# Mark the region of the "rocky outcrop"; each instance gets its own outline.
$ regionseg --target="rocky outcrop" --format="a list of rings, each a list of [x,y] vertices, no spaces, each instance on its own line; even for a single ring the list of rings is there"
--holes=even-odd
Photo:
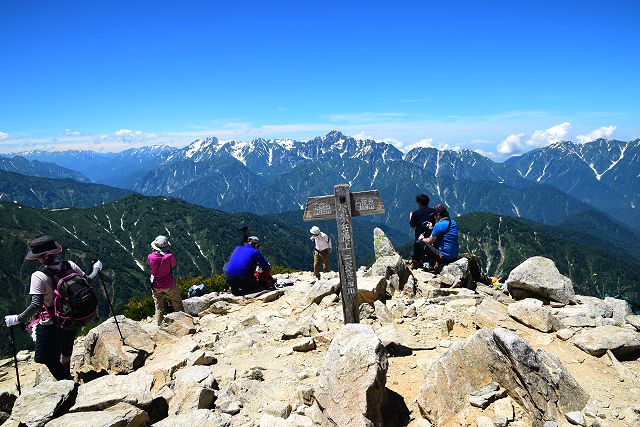
[[[424,417],[437,425],[446,425],[468,404],[470,396],[490,381],[505,389],[509,396],[531,414],[534,425],[540,425],[546,420],[559,420],[566,412],[582,409],[588,400],[588,396],[555,356],[542,350],[534,351],[527,342],[514,333],[502,328],[497,328],[493,330],[483,329],[473,335],[465,342],[455,344],[425,372],[426,383],[421,387],[416,401]]]
[[[154,424],[154,427],[226,427],[230,426],[232,416],[225,414],[218,414],[206,409],[199,409],[183,414],[170,416]]]
[[[543,306],[542,301],[528,298],[522,301],[513,303],[508,306],[508,313],[511,317],[528,326],[543,332],[551,332],[557,328],[557,322],[549,309]]]
[[[54,382],[45,382],[34,387],[23,389],[22,393],[16,400],[12,410],[9,422],[14,420],[30,427],[39,427],[43,426],[68,408],[68,404],[74,397],[76,390],[76,384],[70,380],[63,380]]]
[[[331,343],[325,359],[315,391],[317,401],[326,417],[338,426],[372,426],[379,427],[383,426],[381,407],[383,401],[387,369],[387,357],[384,347],[371,328],[360,324],[348,324],[341,329]]]
[[[194,366],[179,370],[174,376],[173,386],[172,384],[173,394],[169,403],[169,414],[179,414],[188,413],[197,409],[211,409],[215,400],[215,392],[217,385],[210,367],[206,366]]]
[[[444,266],[440,274],[442,283],[446,283],[447,287],[456,288],[460,287],[462,288],[475,289],[475,283],[472,277],[469,267],[469,260],[465,258],[462,258],[454,262]]]
[[[308,304],[316,303],[317,304],[321,302],[325,297],[334,294],[338,294],[341,286],[339,277],[334,279],[320,280],[316,281],[309,290],[305,297],[307,305]]]
[[[364,276],[383,276],[387,281],[387,289],[390,294],[403,290],[408,280],[413,275],[402,258],[395,250],[389,239],[381,229],[375,227],[374,232],[374,252],[376,258],[374,263],[364,274]]]
[[[358,304],[367,303],[373,305],[376,300],[384,301],[385,299],[387,282],[385,278],[381,276],[369,276],[365,277],[357,277],[358,297]]]
[[[122,316],[117,316],[118,325],[115,324],[114,319],[110,318],[88,332],[84,340],[84,362],[96,371],[105,370],[110,373],[117,374],[124,374],[129,373],[142,366],[147,356],[155,350],[155,343],[150,335],[135,321]],[[123,344],[118,330],[118,326],[125,340]]]
[[[183,312],[175,312],[167,314],[164,318],[160,326],[160,329],[174,337],[181,337],[187,335],[194,334],[196,330],[193,318],[191,315]]]
[[[46,427],[144,427],[148,425],[149,417],[146,412],[130,404],[122,402],[101,411],[85,412],[69,413],[48,423]]]
[[[604,355],[609,350],[618,358],[626,359],[640,354],[640,333],[628,329],[615,326],[602,326],[589,329],[584,329],[575,334],[572,338],[572,342],[579,348],[587,353],[598,357]]]
[[[516,299],[522,299],[530,297],[548,301],[555,301],[566,304],[570,302],[574,295],[573,285],[569,278],[560,274],[553,261],[547,258],[537,256],[528,259],[511,271],[507,280],[506,284],[511,295]]]

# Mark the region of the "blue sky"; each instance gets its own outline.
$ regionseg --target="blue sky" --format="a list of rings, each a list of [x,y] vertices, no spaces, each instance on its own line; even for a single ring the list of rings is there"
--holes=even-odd
[[[350,135],[391,141],[404,150],[417,145],[473,149],[499,159],[559,140],[587,141],[599,136],[632,139],[640,137],[640,25],[640,1],[538,1],[529,3],[508,1],[430,2],[222,2],[206,1],[101,2],[0,0],[0,152],[37,148],[80,148],[110,151],[156,143],[184,145],[201,136],[216,136],[222,139],[283,138],[308,139],[336,128]]]

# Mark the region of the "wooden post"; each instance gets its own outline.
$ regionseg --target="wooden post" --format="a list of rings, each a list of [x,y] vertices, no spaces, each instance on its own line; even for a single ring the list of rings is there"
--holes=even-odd
[[[359,323],[359,312],[354,243],[353,239],[352,216],[374,215],[384,213],[384,206],[377,190],[371,190],[359,192],[350,192],[350,186],[346,184],[334,186],[334,195],[330,195],[311,197],[307,198],[307,205],[303,217],[303,221],[329,220],[335,218],[337,222],[338,238],[337,249],[343,306],[344,323]]]
[[[342,291],[341,292],[343,303],[344,324],[351,323],[359,323],[359,311],[355,259],[355,254],[353,240],[352,218],[351,211],[351,197],[348,185],[336,185],[334,189],[336,212],[336,216],[338,235],[337,249]]]

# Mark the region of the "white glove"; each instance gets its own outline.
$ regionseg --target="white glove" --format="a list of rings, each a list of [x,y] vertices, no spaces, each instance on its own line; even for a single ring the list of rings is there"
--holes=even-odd
[[[18,315],[8,315],[6,316],[5,317],[5,322],[7,327],[10,327],[19,324],[20,322],[18,318]]]
[[[101,271],[103,267],[103,265],[101,261],[99,260],[97,260],[93,265],[92,267],[93,271]]]

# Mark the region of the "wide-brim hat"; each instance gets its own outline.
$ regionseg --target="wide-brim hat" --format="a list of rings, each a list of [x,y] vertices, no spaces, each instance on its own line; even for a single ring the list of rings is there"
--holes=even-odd
[[[151,247],[156,250],[161,251],[163,251],[171,247],[171,245],[167,237],[162,235],[160,235],[155,238],[153,242],[151,242]]]
[[[320,233],[320,231],[319,227],[315,226],[314,226],[310,229],[310,233],[315,235]]]
[[[26,260],[36,260],[44,256],[60,254],[63,249],[62,245],[49,236],[42,236],[33,240],[29,244],[29,249],[25,257]]]

